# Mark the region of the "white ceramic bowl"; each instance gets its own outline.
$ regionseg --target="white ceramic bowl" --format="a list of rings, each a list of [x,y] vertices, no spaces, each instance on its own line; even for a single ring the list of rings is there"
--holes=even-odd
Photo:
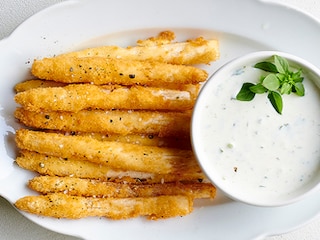
[[[235,200],[258,206],[281,206],[295,202],[320,189],[320,90],[320,70],[313,65],[302,59],[287,53],[271,51],[263,51],[248,54],[231,61],[216,71],[213,75],[204,85],[196,102],[192,118],[191,134],[193,149],[201,167],[209,179],[216,187]],[[290,65],[297,69],[301,68],[304,78],[305,96],[301,97],[292,93],[283,95],[283,111],[281,115],[277,113],[270,103],[266,93],[256,95],[252,101],[241,101],[234,99],[244,82],[257,83],[262,75],[267,75],[264,71],[252,67],[256,63],[270,59],[274,54],[287,59]]]

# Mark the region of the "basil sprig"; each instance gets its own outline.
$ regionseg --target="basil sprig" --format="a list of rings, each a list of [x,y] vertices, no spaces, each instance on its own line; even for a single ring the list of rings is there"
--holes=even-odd
[[[270,73],[265,76],[261,76],[260,81],[256,84],[251,83],[247,82],[243,84],[239,92],[236,97],[237,100],[244,101],[252,101],[256,94],[261,94],[266,93],[269,100],[276,111],[280,114],[282,114],[283,104],[282,96],[280,95],[294,93],[299,96],[304,96],[305,92],[304,86],[302,82],[304,78],[301,75],[302,71],[300,70],[295,72],[291,70],[288,61],[284,58],[277,55],[273,55],[273,61],[266,61],[260,62],[254,65],[254,68],[260,69]]]

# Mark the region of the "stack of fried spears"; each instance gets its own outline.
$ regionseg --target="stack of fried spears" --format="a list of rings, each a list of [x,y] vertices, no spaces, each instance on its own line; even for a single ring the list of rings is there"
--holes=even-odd
[[[31,213],[60,218],[80,218],[90,216],[101,216],[116,219],[122,219],[146,215],[150,219],[155,219],[186,215],[192,211],[194,198],[215,198],[215,188],[207,182],[192,153],[189,136],[191,112],[201,84],[208,78],[207,72],[191,65],[198,64],[207,64],[219,57],[218,41],[214,40],[206,40],[201,37],[183,42],[171,42],[175,37],[173,32],[167,31],[155,37],[137,41],[137,46],[124,48],[116,46],[108,46],[88,49],[34,61],[31,72],[38,80],[30,80],[17,84],[15,101],[22,106],[16,109],[15,117],[27,127],[16,131],[16,143],[21,152],[15,161],[21,167],[41,174],[29,181],[29,187],[41,194],[21,198],[14,204],[20,209]]]

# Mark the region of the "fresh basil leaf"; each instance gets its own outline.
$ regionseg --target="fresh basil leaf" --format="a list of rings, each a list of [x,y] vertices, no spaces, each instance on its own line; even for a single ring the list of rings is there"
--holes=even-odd
[[[253,83],[244,83],[241,88],[239,92],[236,97],[237,100],[244,101],[250,101],[255,97],[255,93],[250,90],[250,87],[255,86]]]
[[[301,69],[298,71],[294,72],[293,71],[291,75],[292,79],[295,79],[302,78],[301,75],[302,74],[302,70]]]
[[[267,89],[260,83],[258,84],[257,84],[253,86],[252,86],[249,88],[251,92],[258,94],[261,94],[267,92]]]
[[[266,76],[262,83],[262,85],[266,88],[271,91],[275,91],[280,87],[280,83],[279,80],[275,74],[270,74]]]
[[[280,89],[280,93],[281,95],[286,94],[290,94],[292,91],[292,85],[286,82],[284,83],[283,83]]]
[[[284,58],[281,57],[277,55],[274,55],[274,59],[275,65],[279,73],[287,74],[289,70],[289,66],[288,61]]]
[[[304,78],[304,77],[301,76],[301,73],[297,72],[293,74],[292,77],[293,81],[296,82],[303,82]]]
[[[281,95],[277,92],[273,91],[270,91],[268,95],[268,98],[270,101],[275,110],[280,114],[282,114],[283,104]]]
[[[295,77],[294,82],[301,82],[302,83],[304,79],[304,77],[299,77],[301,78],[296,78]]]
[[[265,62],[260,62],[254,65],[254,68],[256,68],[269,72],[274,73],[278,73],[277,67],[272,63],[271,62],[267,62],[263,61]]]
[[[304,86],[301,82],[296,82],[294,85],[295,93],[299,96],[303,96],[305,95],[305,91]]]
[[[285,74],[281,73],[277,73],[276,75],[278,78],[280,82],[280,84],[286,81],[287,81],[287,77],[289,77]]]
[[[304,77],[299,77],[301,78],[295,78],[294,81],[295,82],[297,83],[298,82],[302,83],[304,79]]]

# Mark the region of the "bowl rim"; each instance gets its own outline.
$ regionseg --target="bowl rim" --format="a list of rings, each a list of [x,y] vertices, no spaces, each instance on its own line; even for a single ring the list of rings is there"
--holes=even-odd
[[[320,90],[320,69],[313,64],[298,56],[286,52],[278,51],[269,51],[259,51],[248,53],[233,59],[224,64],[208,77],[207,81],[203,85],[196,100],[192,113],[190,128],[190,136],[192,149],[196,159],[200,167],[211,183],[219,190],[232,199],[236,201],[255,206],[262,207],[275,207],[288,205],[300,201],[314,192],[320,190],[320,180],[317,182],[312,184],[310,188],[299,192],[299,194],[284,200],[266,202],[268,201],[259,202],[248,198],[239,197],[229,190],[223,189],[219,183],[209,172],[203,165],[203,159],[201,159],[201,155],[198,150],[197,140],[195,138],[198,128],[194,126],[201,124],[196,124],[196,119],[198,114],[199,102],[203,102],[205,89],[210,88],[216,77],[235,68],[240,64],[243,66],[251,64],[254,62],[265,60],[275,55],[285,58],[291,64],[302,69],[307,70],[307,75],[312,75],[311,79]]]

